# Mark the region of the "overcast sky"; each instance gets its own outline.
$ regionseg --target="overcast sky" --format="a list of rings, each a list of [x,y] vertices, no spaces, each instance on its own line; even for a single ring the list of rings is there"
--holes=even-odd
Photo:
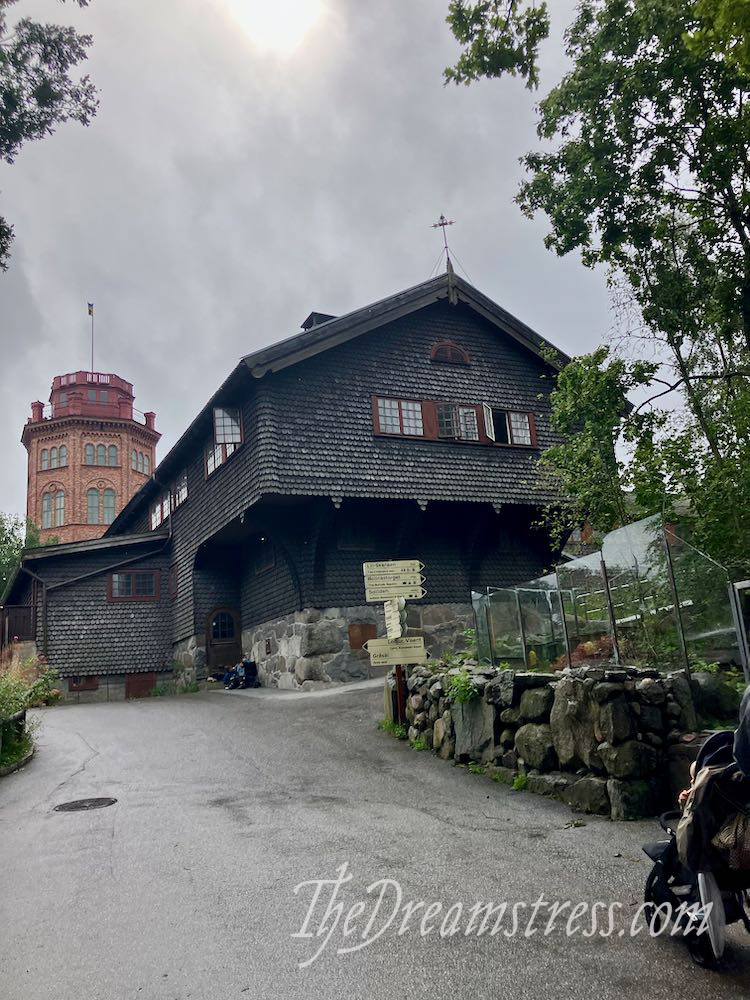
[[[534,96],[516,80],[444,88],[441,73],[459,52],[445,22],[446,0],[95,0],[87,10],[44,0],[21,0],[9,13],[75,24],[95,37],[86,69],[100,88],[101,108],[90,128],[68,123],[49,139],[26,146],[13,166],[0,165],[0,212],[17,228],[10,270],[0,277],[0,511],[25,512],[26,454],[18,439],[33,399],[48,399],[53,375],[89,367],[88,300],[96,302],[96,370],[117,373],[135,384],[137,408],[156,411],[162,457],[241,355],[295,333],[310,310],[340,314],[427,279],[440,253],[440,237],[429,225],[443,212],[457,223],[449,230],[450,241],[472,284],[569,353],[582,353],[606,337],[612,322],[603,274],[587,271],[574,256],[560,259],[543,247],[546,220],[525,220],[512,200],[522,175],[518,157],[536,146]],[[575,0],[554,0],[555,31],[544,51],[542,95],[564,68],[561,37]]]

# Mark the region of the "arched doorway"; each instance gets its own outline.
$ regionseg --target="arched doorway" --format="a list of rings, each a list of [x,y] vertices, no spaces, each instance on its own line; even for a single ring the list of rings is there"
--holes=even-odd
[[[226,607],[219,607],[213,611],[207,620],[206,633],[206,645],[208,669],[210,673],[215,673],[238,663],[242,659],[241,627],[239,614],[234,609]]]

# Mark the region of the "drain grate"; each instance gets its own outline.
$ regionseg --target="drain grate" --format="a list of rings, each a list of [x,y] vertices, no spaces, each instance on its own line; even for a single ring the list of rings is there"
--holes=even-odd
[[[55,806],[53,811],[64,812],[85,811],[109,807],[117,802],[117,798],[100,797],[102,798],[87,798],[66,802]]]

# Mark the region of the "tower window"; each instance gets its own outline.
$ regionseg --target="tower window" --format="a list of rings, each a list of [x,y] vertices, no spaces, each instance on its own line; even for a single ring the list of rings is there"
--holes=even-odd
[[[104,490],[103,497],[103,520],[106,525],[112,524],[115,518],[115,491],[109,488]]]
[[[41,470],[47,470],[49,467],[49,452],[47,448],[42,449],[40,459],[40,466]]]
[[[60,467],[65,467],[68,463],[68,451],[66,446],[62,445],[59,450],[59,463]]]
[[[96,464],[100,466],[105,466],[107,463],[107,454],[106,447],[102,444],[97,446],[96,453]]]
[[[434,344],[431,351],[431,360],[444,363],[463,365],[470,365],[470,357],[467,351],[459,345],[449,340],[443,340]]]
[[[85,464],[90,465],[95,465],[95,450],[93,444],[86,444],[84,452],[84,460]]]
[[[99,490],[92,488],[87,491],[87,524],[100,524],[99,503]]]
[[[58,468],[59,463],[58,450],[55,446],[50,451],[50,469]]]
[[[63,526],[65,515],[65,495],[63,490],[59,490],[55,495],[55,525],[58,527]]]
[[[135,449],[132,451],[131,462],[131,466],[134,471],[138,471],[138,453]]]
[[[144,474],[149,475],[150,473],[150,460],[148,455],[144,453],[143,460],[143,470]]]
[[[52,527],[52,496],[50,492],[45,492],[42,497],[42,528],[47,529]]]
[[[110,445],[108,449],[108,464],[111,466],[118,466],[118,448],[114,445]]]

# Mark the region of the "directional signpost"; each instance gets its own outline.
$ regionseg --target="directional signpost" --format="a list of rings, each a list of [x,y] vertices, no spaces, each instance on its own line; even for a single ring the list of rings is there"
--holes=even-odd
[[[395,665],[399,723],[405,723],[406,689],[404,665],[426,662],[427,656],[423,637],[405,637],[405,601],[422,599],[427,594],[422,585],[426,580],[420,572],[426,567],[418,560],[393,560],[363,563],[366,597],[367,602],[384,601],[384,607],[387,639],[370,639],[365,645],[373,666]]]
[[[425,566],[418,560],[399,560],[395,561],[363,563],[366,597],[367,602],[384,601],[402,597],[409,600],[420,599],[427,594],[421,585],[425,579],[420,572]]]
[[[405,628],[405,599],[401,596],[400,598],[387,600],[384,603],[386,634],[388,639],[395,639],[401,637]]]
[[[394,665],[408,663],[408,664],[426,662],[427,656],[423,637],[414,636],[391,639],[371,639],[367,641],[366,648],[371,657],[371,664],[376,665]]]

